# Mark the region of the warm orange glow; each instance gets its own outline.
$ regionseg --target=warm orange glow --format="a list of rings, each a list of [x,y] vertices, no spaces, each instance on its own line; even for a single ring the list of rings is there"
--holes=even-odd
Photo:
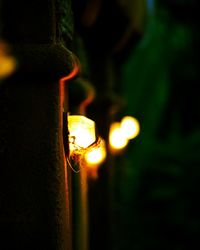
[[[127,116],[123,118],[121,122],[121,129],[123,133],[124,136],[128,139],[129,139],[129,140],[134,138],[139,134],[140,130],[140,125],[137,119],[136,118],[129,116]]]
[[[112,124],[110,128],[109,137],[109,143],[112,149],[116,150],[120,150],[124,148],[125,148],[128,143],[128,141],[126,137],[125,138],[122,129],[121,131],[121,126],[120,122],[116,122]]]
[[[85,154],[84,158],[87,165],[87,167],[92,168],[97,166],[101,164],[105,160],[106,156],[106,150],[105,141],[102,139],[101,138],[100,144],[88,150]]]
[[[16,68],[17,64],[16,59],[12,56],[7,53],[7,47],[5,43],[0,42],[0,79],[8,76],[13,73]]]
[[[61,78],[59,82],[60,86],[60,91],[61,101],[61,105],[64,106],[64,90],[65,82],[75,77],[78,73],[80,69],[78,61],[75,56],[71,56],[73,57],[73,61],[74,65],[72,70],[68,75]]]
[[[80,115],[69,115],[68,118],[69,139],[70,147],[70,153],[75,150],[79,149],[84,148],[84,149],[91,145],[91,144],[95,142],[96,138],[95,127],[95,122],[88,118],[84,116]]]
[[[75,64],[73,70],[69,73],[70,74],[60,79],[60,82],[63,83],[71,79],[78,74],[79,70],[79,68],[77,64]]]

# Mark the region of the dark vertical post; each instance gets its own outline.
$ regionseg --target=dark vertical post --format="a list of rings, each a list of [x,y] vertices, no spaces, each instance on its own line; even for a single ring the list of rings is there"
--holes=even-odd
[[[61,42],[62,34],[61,21],[63,13],[59,12],[60,1],[46,0],[42,1],[2,0],[0,18],[1,30],[0,37],[8,43],[17,61],[17,67],[15,72],[5,79],[1,79],[0,90],[0,214],[0,249],[30,249],[48,249],[71,250],[71,235],[69,195],[70,189],[67,180],[67,172],[65,168],[62,129],[62,114],[61,91],[59,83],[59,79],[73,70],[73,57]],[[69,1],[66,1],[68,10],[70,8]],[[73,24],[65,23],[70,26]]]

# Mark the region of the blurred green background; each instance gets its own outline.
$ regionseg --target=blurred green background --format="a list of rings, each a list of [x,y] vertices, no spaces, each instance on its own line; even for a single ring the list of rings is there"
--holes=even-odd
[[[108,137],[108,128],[111,121],[119,120],[126,115],[131,115],[137,118],[141,125],[141,134],[130,142],[123,154],[116,156],[109,155],[108,160],[99,172],[99,178],[96,182],[89,185],[90,249],[137,250],[169,250],[199,249],[199,242],[200,224],[198,199],[199,195],[200,159],[200,101],[198,88],[199,82],[199,23],[198,0],[140,0],[113,0],[109,1],[103,0],[94,1],[86,10],[84,15],[80,18],[84,3],[89,1],[81,1],[82,7],[74,0],[75,12],[75,25],[83,42],[79,55],[83,66],[83,76],[89,79],[96,89],[96,98],[88,109],[88,114],[96,123],[100,133],[104,138]]]

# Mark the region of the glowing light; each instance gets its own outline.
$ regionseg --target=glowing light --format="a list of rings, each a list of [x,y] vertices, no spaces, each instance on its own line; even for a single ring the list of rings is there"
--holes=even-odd
[[[87,165],[87,167],[95,167],[99,165],[105,160],[106,156],[106,150],[105,143],[103,139],[101,139],[100,144],[92,148],[86,152],[85,157],[85,161]]]
[[[125,135],[124,134],[121,128],[121,124],[118,122],[116,122],[112,124],[110,128],[109,137],[109,143],[112,149],[116,150],[120,150],[126,147],[126,146],[128,142],[127,138],[123,136]]]
[[[0,41],[0,78],[3,78],[8,76],[12,74],[16,68],[17,64],[16,60],[13,56],[9,55],[7,51],[7,47],[6,44],[5,44]]]
[[[123,118],[121,122],[121,129],[124,136],[128,139],[129,139],[129,140],[134,138],[139,134],[140,130],[140,125],[137,119],[133,117],[129,116],[127,116]]]
[[[70,152],[71,152],[78,149],[84,148],[84,149],[91,145],[91,144],[95,142],[96,138],[95,127],[95,122],[88,118],[84,116],[80,115],[69,115],[68,118],[69,139],[70,147]]]

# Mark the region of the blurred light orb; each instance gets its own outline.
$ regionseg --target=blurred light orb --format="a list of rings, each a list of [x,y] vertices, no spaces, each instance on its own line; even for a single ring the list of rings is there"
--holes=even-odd
[[[123,132],[121,128],[121,124],[120,122],[116,122],[112,124],[111,125],[109,135],[109,143],[112,149],[116,150],[120,150],[126,147],[128,143],[128,139],[125,137]]]
[[[13,56],[8,53],[8,45],[3,42],[0,39],[0,79],[7,77],[13,73],[16,68],[17,64],[17,62],[14,56]]]
[[[106,150],[105,141],[103,139],[99,139],[101,140],[99,145],[96,146],[87,151],[85,155],[85,162],[86,162],[88,167],[95,167],[101,164],[105,160],[106,156]]]
[[[121,129],[124,136],[129,140],[134,138],[139,134],[140,130],[140,126],[139,122],[136,118],[129,116],[125,116],[121,121]]]

